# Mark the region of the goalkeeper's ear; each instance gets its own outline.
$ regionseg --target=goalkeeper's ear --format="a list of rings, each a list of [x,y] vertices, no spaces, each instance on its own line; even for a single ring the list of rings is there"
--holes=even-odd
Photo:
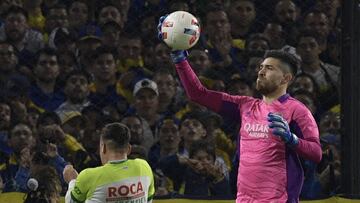
[[[289,71],[287,74],[286,72],[283,76],[283,79],[281,80],[281,84],[290,84],[294,77]]]

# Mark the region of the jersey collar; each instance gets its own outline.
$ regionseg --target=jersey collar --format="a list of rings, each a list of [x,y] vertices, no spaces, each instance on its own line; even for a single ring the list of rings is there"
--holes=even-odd
[[[107,162],[110,164],[117,164],[122,163],[128,160],[129,159],[122,159],[118,160],[111,160]]]
[[[283,103],[291,96],[288,94],[289,93],[285,94],[278,98],[278,101],[281,103]]]

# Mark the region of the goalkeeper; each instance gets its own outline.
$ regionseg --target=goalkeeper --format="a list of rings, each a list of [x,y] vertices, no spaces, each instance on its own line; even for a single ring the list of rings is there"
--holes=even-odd
[[[172,51],[171,56],[182,84],[188,97],[193,101],[202,105],[230,119],[241,122],[240,132],[239,155],[240,160],[239,165],[237,185],[237,197],[236,202],[298,202],[304,177],[303,171],[299,157],[320,163],[322,153],[319,140],[319,133],[317,125],[310,111],[301,103],[287,94],[287,88],[296,73],[299,61],[292,55],[283,51],[273,50],[267,52],[261,64],[256,83],[256,88],[262,95],[262,99],[257,99],[245,96],[235,96],[220,92],[208,90],[203,86],[187,61],[187,51]],[[160,27],[164,17],[160,17],[159,29]],[[159,38],[163,37],[159,30]]]

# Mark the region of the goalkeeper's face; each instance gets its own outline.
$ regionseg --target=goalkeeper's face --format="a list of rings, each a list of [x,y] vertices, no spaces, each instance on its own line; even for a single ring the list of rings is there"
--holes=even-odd
[[[289,81],[289,79],[287,75],[291,73],[286,73],[282,67],[285,64],[282,64],[280,60],[273,58],[269,57],[271,58],[266,58],[260,65],[260,69],[258,73],[258,77],[256,81],[256,89],[263,95],[268,95],[273,93],[283,86],[284,85],[288,86],[287,85]]]

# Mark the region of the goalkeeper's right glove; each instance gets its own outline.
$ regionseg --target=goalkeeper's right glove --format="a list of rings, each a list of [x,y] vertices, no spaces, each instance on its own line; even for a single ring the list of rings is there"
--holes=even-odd
[[[174,63],[176,64],[186,60],[188,55],[188,52],[185,50],[175,50],[171,51],[170,55],[173,62]],[[164,21],[167,16],[166,14],[165,16],[161,16],[159,19],[159,22],[157,27],[158,33],[158,38],[161,40],[163,40],[163,37],[161,29],[163,21]]]

